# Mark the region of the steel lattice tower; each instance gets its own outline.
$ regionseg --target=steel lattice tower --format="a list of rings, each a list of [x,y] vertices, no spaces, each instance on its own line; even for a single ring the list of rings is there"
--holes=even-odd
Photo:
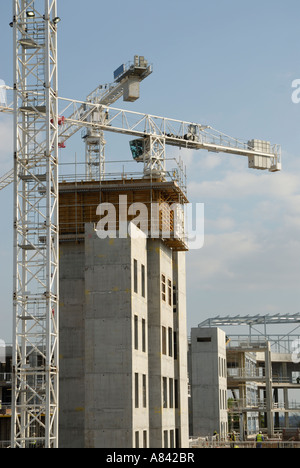
[[[58,447],[58,321],[59,317],[58,298],[58,123],[57,96],[57,24],[58,20],[56,0],[13,0],[14,62],[14,299],[13,383],[12,394],[12,447],[28,447],[37,442],[40,447],[53,448]]]

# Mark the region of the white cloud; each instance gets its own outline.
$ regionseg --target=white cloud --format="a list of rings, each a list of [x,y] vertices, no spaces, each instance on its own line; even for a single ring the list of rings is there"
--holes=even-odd
[[[189,197],[194,198],[200,197],[209,208],[205,210],[205,238],[204,247],[198,251],[193,251],[193,255],[188,257],[188,280],[198,291],[211,290],[217,295],[225,291],[235,294],[245,291],[280,291],[295,288],[300,289],[300,174],[298,170],[298,159],[292,158],[289,170],[273,174],[268,172],[248,171],[229,171],[223,164],[213,180],[193,181],[189,184]]]
[[[216,231],[225,232],[229,231],[231,232],[235,229],[236,225],[236,222],[234,218],[227,216],[222,216],[216,219],[210,219],[212,220],[207,219],[205,224],[209,231],[212,230]]]

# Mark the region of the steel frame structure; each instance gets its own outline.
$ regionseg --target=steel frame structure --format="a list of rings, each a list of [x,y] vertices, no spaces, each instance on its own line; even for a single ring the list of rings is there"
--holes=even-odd
[[[14,319],[12,407],[12,447],[28,448],[38,440],[40,446],[47,448],[54,448],[58,446],[58,322],[59,318],[58,287],[59,274],[58,266],[58,145],[57,72],[57,13],[56,0],[13,0],[14,62],[14,288],[13,297]]]
[[[300,323],[300,312],[295,314],[275,314],[259,315],[249,316],[251,315],[243,316],[238,315],[236,316],[228,316],[222,317],[218,316],[209,318],[202,322],[198,324],[198,328],[207,327],[232,326],[239,326],[246,325],[250,327],[257,325],[264,325],[287,324]]]
[[[65,118],[65,124],[60,133],[61,138],[65,141],[77,132],[79,127],[91,128],[97,130],[119,133],[144,139],[145,154],[143,159],[145,175],[149,175],[149,171],[156,175],[159,171],[163,172],[165,165],[165,149],[166,145],[197,150],[203,149],[211,152],[232,154],[248,157],[249,167],[273,172],[281,170],[281,147],[277,144],[270,146],[270,151],[264,151],[250,147],[250,142],[243,142],[227,135],[209,126],[191,122],[183,121],[110,107],[104,105],[63,98],[58,98],[61,106],[60,115],[70,115]],[[257,159],[257,164],[249,166],[252,158]],[[97,121],[91,120],[90,116],[97,113]]]
[[[120,97],[122,93],[114,94],[108,99],[109,91],[96,93],[99,88],[89,95],[87,102],[65,98],[58,98],[59,106],[59,115],[63,117],[63,124],[59,125],[58,133],[60,142],[64,143],[80,129],[84,129],[82,135],[86,142],[86,175],[96,180],[100,180],[105,171],[105,144],[104,131],[120,133],[144,139],[144,157],[137,161],[144,163],[144,172],[147,177],[150,173],[156,175],[165,171],[165,149],[167,145],[196,150],[206,150],[210,152],[231,154],[247,157],[250,168],[273,171],[281,171],[281,148],[279,144],[270,145],[267,151],[253,147],[252,142],[244,142],[223,133],[210,126],[201,124],[115,108],[109,106],[111,102]],[[9,185],[14,179],[14,174],[12,170],[0,178],[0,190]],[[11,106],[4,106],[0,106],[0,112],[12,113]],[[108,105],[102,103],[107,101]]]
[[[87,180],[102,180],[104,176],[105,172],[105,149],[106,143],[103,130],[100,130],[92,128],[86,128],[82,133],[82,137],[85,142],[85,173]],[[93,119],[96,119],[97,112],[93,114]],[[91,120],[91,124],[96,123],[95,120]]]

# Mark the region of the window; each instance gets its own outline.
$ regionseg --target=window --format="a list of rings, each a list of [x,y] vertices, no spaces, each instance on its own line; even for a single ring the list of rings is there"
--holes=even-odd
[[[175,285],[173,285],[173,312],[176,313],[177,311],[177,289]]]
[[[138,349],[138,316],[136,315],[134,315],[134,347],[137,351]]]
[[[172,408],[174,407],[174,389],[173,380],[171,377],[169,380],[169,407]]]
[[[164,432],[164,448],[168,448],[168,432],[166,429]]]
[[[141,283],[142,293],[141,293],[144,298],[145,298],[145,265],[141,265]]]
[[[166,355],[167,353],[166,335],[166,327],[163,326],[162,329],[162,354]]]
[[[143,374],[143,407],[146,408],[147,406],[147,379],[145,374]]]
[[[174,340],[174,359],[176,360],[178,357],[177,342],[177,332],[174,332],[173,336]]]
[[[174,430],[170,430],[170,448],[174,448]]]
[[[178,428],[176,428],[175,431],[175,446],[176,448],[180,448],[180,433]]]
[[[139,408],[139,374],[137,373],[135,373],[135,408]]]
[[[173,333],[172,328],[169,327],[168,330],[168,348],[169,356],[172,357],[173,353]]]
[[[170,279],[168,281],[168,303],[171,307],[172,305],[172,283]]]
[[[146,320],[144,319],[142,319],[142,351],[145,352],[146,352]]]
[[[165,303],[166,299],[166,279],[165,275],[163,275],[161,276],[162,286],[162,299]]]
[[[211,337],[197,337],[197,342],[202,343],[206,342],[210,342],[212,341]]]
[[[167,408],[168,406],[168,402],[167,385],[167,378],[165,377],[163,377],[163,408]]]
[[[134,292],[137,293],[138,293],[138,268],[137,261],[138,260],[134,259]]]
[[[143,448],[147,448],[147,432],[145,429],[143,432]]]
[[[179,408],[179,402],[178,381],[176,378],[174,381],[174,388],[175,404],[175,408]]]
[[[139,431],[136,431],[135,434],[135,448],[139,448]]]

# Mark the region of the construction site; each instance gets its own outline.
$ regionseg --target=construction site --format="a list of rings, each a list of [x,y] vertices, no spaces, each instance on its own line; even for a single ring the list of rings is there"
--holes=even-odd
[[[115,108],[116,101],[135,102],[140,96],[140,84],[153,73],[153,65],[143,56],[135,55],[132,61],[122,64],[114,71],[112,84],[97,86],[83,101],[60,97],[57,80],[58,60],[59,0],[13,0],[12,28],[14,49],[14,82],[9,86],[0,82],[0,111],[11,116],[14,133],[14,167],[0,179],[0,192],[13,183],[14,197],[14,248],[13,337],[0,359],[0,448],[182,448],[231,447],[229,435],[235,433],[240,447],[255,447],[257,432],[262,431],[265,444],[276,448],[285,442],[300,449],[300,430],[291,421],[291,414],[299,415],[300,407],[289,395],[300,391],[299,336],[291,332],[275,335],[267,330],[267,325],[300,324],[300,315],[216,317],[199,324],[198,328],[187,329],[186,255],[194,240],[187,231],[186,209],[189,204],[184,158],[166,156],[166,147],[208,151],[247,158],[249,169],[268,171],[272,174],[281,170],[281,147],[255,138],[243,143],[209,126]],[[106,160],[105,132],[130,136],[129,160]],[[67,141],[81,132],[84,157],[62,164],[59,156]],[[233,326],[250,326],[247,335],[233,335]],[[258,326],[265,327],[258,337],[252,330]]]
[[[283,315],[220,317],[211,318],[199,324],[197,328],[192,329],[189,345],[190,411],[190,433],[195,435],[192,446],[199,447],[231,446],[229,434],[235,434],[234,442],[241,448],[256,448],[256,435],[262,432],[265,448],[300,448],[299,414],[300,408],[299,400],[300,380],[299,351],[299,331],[300,315]],[[242,326],[249,327],[246,332],[240,333]],[[217,426],[218,440],[213,435]],[[207,401],[206,409],[203,408],[202,401]],[[287,331],[282,332],[283,326],[288,326]],[[235,327],[239,333],[233,333]],[[225,333],[229,328],[230,334]]]

